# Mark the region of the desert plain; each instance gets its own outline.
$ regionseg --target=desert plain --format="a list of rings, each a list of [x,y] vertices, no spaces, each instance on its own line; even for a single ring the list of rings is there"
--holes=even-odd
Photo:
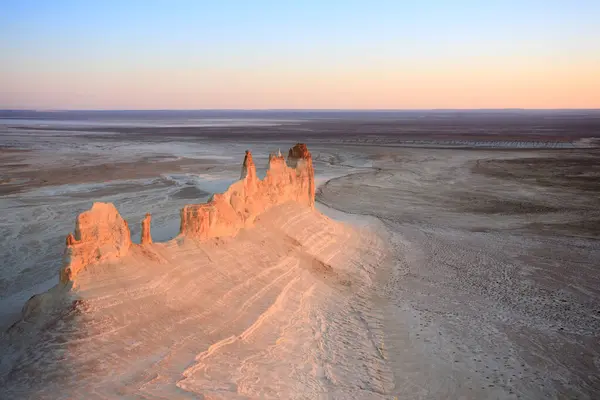
[[[189,398],[482,399],[598,398],[600,394],[600,147],[600,114],[596,111],[516,112],[328,112],[144,113],[95,113],[2,115],[0,130],[0,387],[0,398]],[[271,154],[284,153],[298,142],[307,144],[314,168],[315,208],[287,199],[261,211],[256,220],[232,234],[199,239],[180,236],[182,207],[203,203],[240,180],[245,151],[251,150],[259,180],[266,176]],[[65,255],[65,237],[75,229],[76,218],[95,202],[112,203],[129,226],[134,244],[128,254],[86,266],[50,309],[28,315],[22,308],[34,294],[55,293]],[[141,222],[147,213],[152,214],[152,245],[140,245]]]

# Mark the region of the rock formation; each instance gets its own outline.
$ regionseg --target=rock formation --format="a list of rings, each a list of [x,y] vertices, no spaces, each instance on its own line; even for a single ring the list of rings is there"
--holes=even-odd
[[[242,169],[241,180],[233,184],[223,194],[215,194],[208,203],[193,205],[186,205],[181,212],[180,234],[203,239],[213,237],[235,235],[241,228],[251,225],[256,217],[273,206],[287,202],[292,201],[314,208],[314,199],[315,191],[312,158],[304,144],[297,144],[289,151],[287,163],[282,155],[273,154],[269,155],[269,164],[266,176],[263,180],[259,180],[256,175],[256,170],[251,153],[247,150]]]
[[[250,226],[260,214],[274,206],[288,202],[295,202],[314,209],[315,184],[311,153],[304,144],[297,144],[289,150],[287,162],[280,152],[270,155],[266,176],[262,181],[257,178],[255,165],[250,151],[246,151],[246,155],[242,166],[241,179],[230,186],[224,193],[214,194],[207,203],[186,205],[181,211],[180,235],[201,240],[214,237],[235,235],[240,229]],[[113,204],[103,203],[94,203],[91,209],[79,215],[77,219],[75,233],[67,235],[64,264],[60,272],[60,282],[65,284],[73,281],[78,272],[88,265],[125,255],[132,245],[130,231],[126,221],[121,217]],[[147,214],[142,222],[141,245],[152,245],[150,229],[151,215]]]
[[[153,243],[152,242],[151,234],[150,232],[151,214],[147,213],[142,221],[141,226],[142,226],[141,237],[140,241],[142,245],[149,244]]]
[[[305,144],[298,143],[288,151],[288,165],[293,168],[299,169],[303,172],[303,177],[300,182],[303,186],[302,190],[308,190],[308,194],[311,208],[314,208],[315,190],[316,190],[314,180],[314,171],[312,161],[312,157]]]
[[[60,273],[60,281],[64,283],[71,281],[77,273],[87,265],[106,260],[112,257],[118,257],[126,254],[131,244],[131,237],[129,228],[126,221],[122,218],[113,204],[109,203],[94,203],[91,209],[80,214],[77,219],[75,233],[67,236],[63,267]]]

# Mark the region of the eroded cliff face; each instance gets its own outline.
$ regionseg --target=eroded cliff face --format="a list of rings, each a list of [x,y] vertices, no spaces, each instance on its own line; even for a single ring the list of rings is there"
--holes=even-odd
[[[142,228],[140,241],[142,245],[148,244],[152,244],[152,239],[150,231],[150,227],[151,221],[152,218],[150,213],[146,213],[144,220],[142,220],[141,226]]]
[[[181,212],[180,234],[203,239],[213,237],[235,235],[240,229],[252,224],[256,217],[273,206],[291,201],[314,208],[314,197],[315,193],[314,174],[311,155],[304,144],[296,144],[289,152],[287,162],[284,157],[279,154],[271,154],[269,158],[269,166],[264,180],[259,180],[256,175],[256,170],[251,153],[247,150],[242,169],[241,180],[231,185],[227,191],[221,194],[215,194],[209,203],[185,206]]]
[[[230,186],[224,193],[216,194],[207,203],[186,205],[181,211],[180,235],[201,240],[214,237],[233,236],[241,229],[252,225],[258,216],[275,205],[291,202],[314,208],[315,185],[311,153],[304,144],[297,144],[289,150],[287,160],[280,154],[271,154],[269,158],[269,167],[263,181],[257,178],[255,165],[251,153],[247,151],[242,167],[241,179]],[[91,209],[79,215],[77,219],[75,233],[67,236],[63,267],[60,272],[60,282],[64,284],[74,281],[78,272],[89,265],[127,254],[132,244],[130,231],[126,221],[122,218],[113,204],[105,203],[94,203]],[[148,213],[142,223],[141,246],[152,245],[150,228],[151,217]]]
[[[77,219],[75,233],[67,235],[63,267],[60,272],[60,281],[64,283],[71,281],[81,269],[90,264],[125,255],[131,246],[131,234],[126,221],[122,218],[113,204],[109,203],[94,203],[91,209],[80,214]]]

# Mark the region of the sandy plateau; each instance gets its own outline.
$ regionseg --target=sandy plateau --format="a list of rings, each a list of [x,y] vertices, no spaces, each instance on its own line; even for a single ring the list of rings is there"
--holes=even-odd
[[[493,147],[471,137],[434,139],[422,146],[391,133],[400,123],[334,123],[323,120],[290,126],[249,128],[273,133],[265,139],[236,139],[232,128],[222,128],[224,137],[198,137],[192,127],[158,135],[150,128],[123,133],[58,131],[6,128],[0,168],[2,177],[1,214],[0,322],[5,330],[0,339],[0,399],[146,398],[207,399],[396,399],[600,399],[600,158],[595,139],[568,138],[557,127],[561,139],[492,135]],[[276,150],[292,144],[280,138],[283,129],[310,145],[296,145],[283,156]],[[450,129],[446,119],[433,119],[435,124]],[[380,134],[366,135],[360,129],[376,129]],[[358,133],[339,137],[336,129]]]
[[[91,209],[79,215],[74,234],[67,235],[64,261],[58,284],[46,292],[32,297],[23,308],[22,317],[4,336],[4,361],[13,358],[11,369],[3,373],[3,389],[8,397],[67,398],[135,396],[193,398],[200,394],[210,398],[318,396],[324,392],[344,398],[387,393],[394,383],[384,358],[380,313],[369,303],[377,266],[387,258],[383,243],[373,231],[349,228],[314,210],[315,185],[311,156],[305,146],[295,145],[286,157],[272,153],[265,179],[258,180],[251,153],[247,152],[242,169],[242,178],[222,194],[215,194],[207,204],[185,206],[181,211],[180,235],[165,243],[152,242],[149,217],[144,218],[141,245],[132,243],[128,225],[111,203],[95,203]]]

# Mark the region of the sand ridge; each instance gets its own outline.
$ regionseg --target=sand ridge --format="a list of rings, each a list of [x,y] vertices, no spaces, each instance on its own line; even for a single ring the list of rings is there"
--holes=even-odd
[[[382,340],[378,311],[370,305],[370,291],[377,267],[384,262],[386,254],[383,242],[372,231],[352,229],[309,208],[289,202],[273,208],[261,215],[253,227],[241,230],[235,238],[216,238],[201,242],[188,238],[136,247],[125,256],[84,269],[77,275],[77,284],[68,294],[69,309],[48,317],[41,327],[42,336],[26,336],[30,342],[11,342],[6,359],[14,357],[12,370],[1,375],[11,377],[1,391],[9,397],[24,393],[37,398],[78,398],[90,393],[105,397],[133,395],[191,398],[199,394],[227,398],[291,398],[298,395],[317,397],[321,393],[337,393],[336,398],[358,397],[383,399],[392,386],[392,378],[378,347]],[[23,322],[17,329],[32,329]]]
[[[368,227],[354,228],[333,220],[314,210],[314,177],[308,151],[301,147],[290,152],[294,167],[288,167],[280,154],[270,157],[270,168],[263,182],[257,179],[249,152],[246,157],[241,180],[221,196],[228,208],[237,208],[231,198],[242,195],[255,213],[239,215],[239,221],[251,222],[225,231],[219,224],[230,228],[229,209],[218,203],[203,225],[205,230],[183,229],[177,238],[166,242],[151,242],[147,218],[141,246],[131,243],[129,228],[113,205],[97,203],[78,218],[75,235],[67,236],[66,264],[59,285],[31,299],[24,308],[24,317],[1,338],[6,351],[0,373],[4,380],[1,393],[9,397],[64,398],[129,396],[195,398],[200,395],[210,398],[292,398],[298,396],[318,397],[326,392],[335,398],[387,398],[394,382],[382,349],[383,338],[381,314],[372,303],[372,290],[378,270],[388,262],[388,254],[382,237]],[[190,212],[183,209],[182,226],[190,222]]]

